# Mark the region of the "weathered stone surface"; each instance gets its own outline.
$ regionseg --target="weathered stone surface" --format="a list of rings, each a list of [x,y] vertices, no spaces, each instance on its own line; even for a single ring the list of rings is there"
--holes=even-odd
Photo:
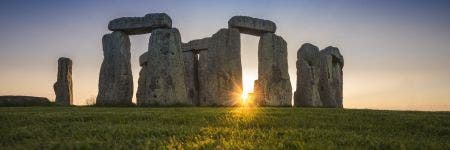
[[[275,33],[276,29],[276,24],[273,22],[269,20],[265,20],[256,18],[254,18],[247,16],[233,16],[228,22],[228,27],[231,28],[237,28],[242,33],[258,36],[260,36],[266,33]]]
[[[236,29],[233,28],[229,29],[221,29],[211,37],[208,51],[200,51],[199,70],[199,74],[200,87],[199,91],[200,95],[200,104],[208,106],[214,105],[221,106],[233,106],[239,104],[242,91],[242,71],[240,45],[240,32]]]
[[[198,90],[199,86],[198,71],[198,62],[197,55],[199,54],[196,54],[191,51],[187,52],[185,52],[183,53],[184,57],[185,71],[185,80],[188,97],[193,104],[195,105],[199,105],[199,95]]]
[[[145,84],[145,87],[142,87],[143,92],[138,95],[137,98],[138,105],[144,106],[155,105],[160,105],[164,106],[173,105],[189,105],[193,104],[189,100],[186,93],[185,78],[185,71],[184,60],[181,48],[181,39],[179,31],[174,28],[170,29],[156,29],[152,31],[149,43],[147,66],[147,72]]]
[[[164,13],[150,13],[152,14],[148,14],[143,17],[124,17],[115,19],[109,22],[108,27],[109,30],[114,31],[122,31],[127,34],[131,35],[140,34],[144,34],[149,33],[153,30],[157,28],[171,28],[172,26],[172,21],[170,17],[166,14]]]
[[[112,105],[116,106],[121,105],[128,105],[132,104],[133,85],[133,81],[131,69],[130,56],[131,58],[130,49],[130,41],[128,35],[123,32],[119,31],[112,32],[114,33],[104,35],[102,40],[103,44],[103,50],[104,58],[101,67],[99,81],[99,89],[96,102],[97,105]]]
[[[287,43],[283,38],[272,33],[267,33],[260,37],[258,52],[258,79],[255,83],[255,93],[258,93],[255,99],[261,106],[291,106],[292,96],[292,89],[290,79],[288,72],[287,53]]]
[[[318,47],[308,43],[301,46],[297,53],[297,60],[296,64],[297,70],[297,88],[294,94],[294,105],[296,106],[315,107],[322,106],[322,104],[319,93],[319,86],[320,64],[320,53]]]
[[[343,106],[342,99],[343,101],[343,73],[342,69],[344,64],[344,60],[342,55],[340,53],[338,48],[330,46],[320,51],[320,66],[321,70],[320,77],[320,88],[319,92],[324,107],[335,107],[342,108]]]
[[[3,107],[18,107],[37,106],[47,106],[51,105],[50,101],[47,98],[43,97],[25,96],[16,96],[6,95],[4,96],[0,96],[0,106]]]
[[[68,58],[62,57],[58,59],[58,67],[57,80],[55,84],[54,85],[54,89],[56,97],[55,100],[56,104],[68,106],[73,104],[73,92],[72,71],[72,60]]]
[[[182,49],[184,53],[185,72],[186,86],[187,90],[189,99],[191,100],[194,105],[200,105],[199,92],[200,85],[199,76],[199,61],[198,57],[202,51],[206,52],[209,46],[210,38],[208,37],[206,38],[193,40],[182,44]]]
[[[139,57],[139,62],[140,66],[143,66],[147,64],[148,62],[148,52],[146,52]]]
[[[323,53],[328,54],[332,56],[333,56],[333,61],[335,61],[341,65],[342,68],[344,64],[344,59],[339,50],[337,47],[336,47],[329,46],[319,52]]]
[[[145,99],[146,97],[145,91],[147,90],[146,88],[147,78],[148,72],[147,74],[148,64],[148,58],[149,52],[147,51],[139,57],[139,63],[141,67],[141,69],[139,73],[138,84],[136,95],[136,98],[140,100]]]
[[[182,46],[183,51],[187,51],[200,50],[204,50],[208,49],[209,44],[210,40],[210,39],[208,36],[207,38],[199,39],[190,41],[187,43],[183,43]]]

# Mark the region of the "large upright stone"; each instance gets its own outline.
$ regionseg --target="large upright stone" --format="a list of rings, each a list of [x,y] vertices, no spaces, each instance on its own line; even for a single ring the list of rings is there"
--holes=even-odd
[[[255,83],[255,90],[256,96],[255,100],[259,105],[264,106],[292,106],[292,89],[289,75],[288,71],[287,52],[287,43],[283,38],[272,33],[267,33],[260,37],[258,52],[258,79]]]
[[[342,99],[343,101],[343,73],[342,69],[344,64],[344,60],[342,55],[340,53],[338,48],[330,46],[320,51],[320,64],[321,68],[320,81],[320,91],[319,89],[321,99],[324,107],[335,107],[342,108],[343,106]]]
[[[199,105],[199,96],[198,89],[199,85],[198,74],[198,63],[197,54],[196,54],[192,52],[184,52],[183,54],[184,58],[185,70],[185,77],[187,93],[188,97],[193,104],[198,105]]]
[[[318,47],[308,43],[301,46],[297,53],[297,60],[296,64],[297,70],[297,88],[294,94],[294,105],[296,106],[315,107],[322,106],[322,104],[319,93],[319,89],[320,57],[320,53]]]
[[[265,20],[251,17],[247,16],[233,16],[228,22],[228,27],[231,28],[237,28],[242,33],[258,36],[260,36],[266,33],[275,33],[276,29],[276,24],[273,22],[269,20]]]
[[[166,14],[164,13],[150,13],[152,14],[148,14],[143,17],[124,17],[115,19],[109,22],[108,27],[109,30],[114,31],[122,31],[127,34],[131,35],[138,34],[144,34],[152,32],[153,29],[160,28],[171,28],[172,26],[172,21],[170,17]]]
[[[200,105],[199,92],[200,85],[199,76],[199,69],[198,71],[199,65],[199,56],[202,51],[206,51],[208,49],[209,45],[210,38],[206,38],[193,40],[187,43],[183,43],[182,45],[182,49],[184,53],[185,73],[186,84],[187,92],[189,98],[192,102],[192,103],[196,105]]]
[[[72,60],[68,58],[62,57],[58,59],[58,67],[57,80],[55,84],[54,85],[54,89],[56,97],[55,100],[56,104],[61,105],[65,105],[67,106],[72,105],[73,101],[73,96],[72,67]]]
[[[181,39],[179,31],[174,28],[170,29],[156,29],[152,31],[149,43],[147,66],[147,74],[145,84],[143,95],[139,96],[137,100],[138,104],[142,106],[155,105],[169,106],[170,105],[189,105],[193,104],[189,100],[186,93],[184,60],[181,48]]]
[[[146,97],[146,91],[148,90],[146,85],[148,72],[148,58],[149,52],[147,51],[139,57],[139,64],[141,67],[141,69],[139,73],[138,84],[136,95],[136,98],[140,100],[145,99]]]
[[[200,54],[199,66],[200,96],[200,104],[208,106],[232,106],[240,104],[240,99],[242,92],[242,71],[240,45],[240,32],[236,29],[232,28],[230,29],[221,29],[211,37],[208,51],[201,51]]]
[[[128,35],[123,32],[119,31],[112,32],[114,33],[104,35],[102,40],[103,44],[103,50],[104,58],[101,67],[99,81],[99,89],[96,102],[97,105],[108,105],[113,106],[132,105],[133,81],[131,69],[130,56],[131,58],[130,49],[130,41]]]

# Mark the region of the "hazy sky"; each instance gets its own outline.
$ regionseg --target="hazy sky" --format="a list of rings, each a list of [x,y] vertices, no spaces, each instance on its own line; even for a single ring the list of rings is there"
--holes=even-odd
[[[293,90],[296,84],[296,52],[302,44],[308,42],[316,45],[321,49],[330,45],[339,47],[345,59],[344,74],[344,108],[402,109],[425,110],[450,110],[450,1],[426,0],[354,0],[301,1],[297,0],[249,1],[238,0],[216,1],[212,0],[198,1],[181,0],[177,1],[137,1],[109,0],[99,1],[87,0],[67,1],[53,0],[49,1],[39,0],[0,0],[0,95],[30,95],[47,97],[54,100],[53,84],[56,80],[57,60],[61,56],[70,57],[74,62],[73,71],[75,104],[84,104],[86,99],[96,96],[100,66],[103,58],[101,40],[103,34],[109,33],[106,26],[111,19],[127,16],[143,16],[148,13],[164,12],[170,15],[173,21],[173,26],[180,30],[183,42],[210,36],[221,28],[226,28],[228,19],[235,15],[245,15],[272,20],[277,24],[277,34],[283,37],[288,43],[288,53],[289,69]],[[258,37],[241,34],[244,81],[252,84],[257,75],[257,53]],[[132,48],[132,65],[136,88],[139,69],[138,57],[147,50],[149,34],[145,35],[131,36]]]

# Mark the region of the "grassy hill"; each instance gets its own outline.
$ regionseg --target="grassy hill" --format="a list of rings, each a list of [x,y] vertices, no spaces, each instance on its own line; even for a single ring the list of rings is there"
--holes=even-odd
[[[362,148],[389,149],[409,149],[413,148],[428,149],[450,149],[450,112],[381,111],[375,110],[367,110],[296,108],[198,108],[190,107],[168,108],[147,108],[131,107],[125,108],[79,107],[18,107],[12,108],[0,107],[0,149],[47,149],[52,148],[65,149],[70,148],[83,149],[87,148],[116,149],[180,148],[195,149],[201,148],[214,149],[260,148],[269,149],[275,148],[292,149],[306,148],[323,149],[346,148],[358,149]]]

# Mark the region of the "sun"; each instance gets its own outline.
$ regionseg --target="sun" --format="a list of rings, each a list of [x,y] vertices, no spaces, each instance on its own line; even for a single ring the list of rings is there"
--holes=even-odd
[[[241,102],[243,106],[246,106],[248,102],[248,93],[247,92],[243,92],[241,96]]]
[[[244,100],[244,101],[248,99],[248,93],[247,92],[243,92],[241,96],[242,100]]]

